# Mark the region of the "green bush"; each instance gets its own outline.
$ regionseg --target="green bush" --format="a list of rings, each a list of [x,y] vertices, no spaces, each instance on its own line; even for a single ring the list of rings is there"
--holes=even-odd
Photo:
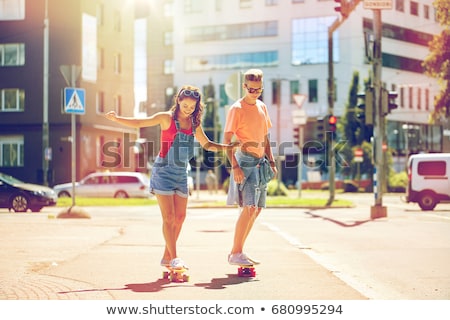
[[[403,171],[403,172],[398,173],[394,173],[389,176],[388,184],[388,188],[390,192],[405,192],[408,182],[408,178],[407,173]]]

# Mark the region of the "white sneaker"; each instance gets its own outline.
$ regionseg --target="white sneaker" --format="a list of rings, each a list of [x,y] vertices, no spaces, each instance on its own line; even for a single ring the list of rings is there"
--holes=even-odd
[[[164,267],[169,266],[170,266],[170,261],[166,259],[162,259],[160,263],[160,265]]]
[[[255,265],[259,265],[261,262],[257,260],[247,256],[247,255],[244,254],[248,260],[254,264]]]
[[[248,266],[252,266],[253,264],[246,256],[245,254],[241,253],[236,253],[234,254],[229,254],[228,259],[229,264],[234,265]]]
[[[175,258],[170,261],[170,266],[175,269],[188,269],[183,260],[179,258]]]

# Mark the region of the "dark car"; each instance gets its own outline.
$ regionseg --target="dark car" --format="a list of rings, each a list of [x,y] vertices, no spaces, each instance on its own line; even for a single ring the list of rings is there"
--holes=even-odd
[[[55,192],[50,188],[45,186],[27,183],[19,180],[11,176],[1,173],[0,174],[0,208],[7,208],[16,212],[25,212],[29,210],[33,212],[38,212],[45,206],[52,206],[56,205],[57,197]]]

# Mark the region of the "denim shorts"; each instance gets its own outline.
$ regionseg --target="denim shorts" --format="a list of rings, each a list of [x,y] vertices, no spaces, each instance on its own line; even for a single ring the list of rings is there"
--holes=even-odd
[[[236,158],[239,164],[245,175],[245,179],[244,183],[238,186],[241,199],[240,199],[243,206],[255,206],[261,208],[265,208],[266,204],[267,184],[261,184],[259,177],[259,170],[257,166],[260,161],[260,159],[252,156],[248,154],[238,151],[236,154]]]
[[[152,174],[150,180],[150,191],[152,194],[167,195],[172,195],[176,194],[179,196],[186,198],[188,197],[188,191],[187,172],[186,168],[174,166],[164,165],[166,166],[155,165],[152,169]]]

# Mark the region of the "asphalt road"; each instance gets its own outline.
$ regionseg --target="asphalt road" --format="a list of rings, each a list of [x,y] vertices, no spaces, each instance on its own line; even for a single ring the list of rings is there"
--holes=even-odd
[[[181,299],[210,300],[345,300],[389,299],[450,300],[450,205],[439,205],[434,212],[421,212],[416,205],[402,203],[398,196],[384,196],[384,203],[388,208],[388,218],[370,220],[370,206],[373,202],[370,194],[351,196],[356,208],[321,209],[295,208],[266,208],[258,219],[246,245],[247,253],[262,261],[255,278],[240,278],[236,276],[236,267],[228,265],[226,258],[231,246],[234,225],[238,212],[238,208],[190,208],[179,242],[179,254],[189,265],[190,281],[185,283],[171,283],[161,278],[162,268],[158,265],[163,249],[159,207],[93,207],[84,209],[91,215],[91,219],[51,219],[61,208],[45,208],[41,213],[16,214],[0,211],[0,241],[2,253],[0,257],[0,299],[77,300],[107,299],[124,300],[150,299],[154,300]]]

